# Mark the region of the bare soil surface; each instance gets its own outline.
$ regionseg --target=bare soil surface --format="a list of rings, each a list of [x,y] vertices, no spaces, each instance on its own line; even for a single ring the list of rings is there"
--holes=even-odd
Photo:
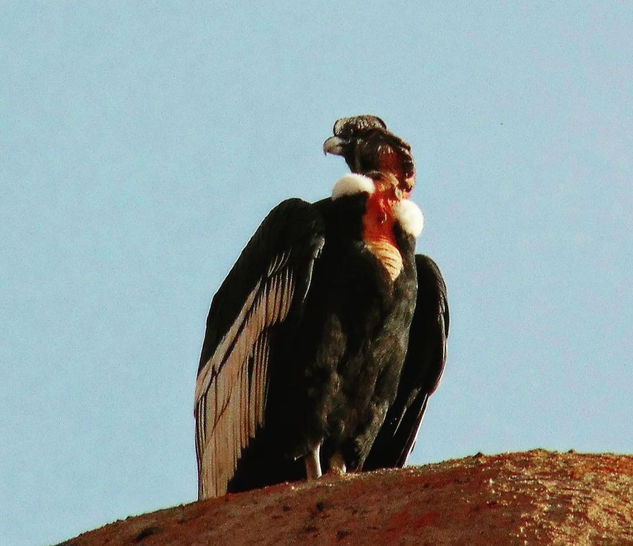
[[[404,544],[427,545],[531,545],[536,544],[633,546],[633,455],[559,453],[540,450],[533,451],[489,456],[479,454],[471,457],[418,467],[326,478],[316,482],[285,484],[157,511],[110,524],[61,543],[76,546],[117,545],[256,545],[315,544],[342,545]]]

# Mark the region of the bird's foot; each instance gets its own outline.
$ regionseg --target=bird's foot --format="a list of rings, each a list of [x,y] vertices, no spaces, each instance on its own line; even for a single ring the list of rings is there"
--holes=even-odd
[[[322,474],[320,460],[320,444],[304,456],[306,471],[306,476],[308,481],[317,480]]]
[[[346,465],[343,457],[338,451],[330,458],[329,463],[329,473],[340,476],[346,474]]]

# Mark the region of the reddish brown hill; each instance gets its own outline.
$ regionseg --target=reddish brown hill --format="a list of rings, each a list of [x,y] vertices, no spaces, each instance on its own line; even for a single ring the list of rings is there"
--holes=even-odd
[[[81,535],[64,543],[76,546],[117,545],[156,545],[331,544],[501,545],[512,544],[633,545],[633,456],[601,454],[556,453],[536,450],[531,452],[486,456],[480,455],[426,466],[324,479],[314,483],[287,484],[168,509],[120,521]]]

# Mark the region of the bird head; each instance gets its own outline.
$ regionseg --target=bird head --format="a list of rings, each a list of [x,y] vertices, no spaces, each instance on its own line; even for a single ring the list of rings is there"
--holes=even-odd
[[[378,174],[394,181],[394,185],[406,196],[411,192],[415,183],[415,168],[410,145],[388,130],[384,121],[374,115],[363,115],[352,117],[342,118],[336,121],[333,128],[334,136],[330,137],[324,142],[323,149],[325,154],[342,155],[352,172],[369,176],[373,178]]]

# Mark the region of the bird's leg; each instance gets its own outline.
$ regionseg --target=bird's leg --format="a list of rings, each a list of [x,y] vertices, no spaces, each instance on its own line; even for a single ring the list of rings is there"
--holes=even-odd
[[[320,462],[320,443],[315,448],[307,453],[304,458],[305,459],[305,463],[307,480],[309,481],[318,479],[322,474]]]
[[[338,451],[329,459],[329,472],[338,475],[342,475],[346,473],[346,465],[343,457]]]

